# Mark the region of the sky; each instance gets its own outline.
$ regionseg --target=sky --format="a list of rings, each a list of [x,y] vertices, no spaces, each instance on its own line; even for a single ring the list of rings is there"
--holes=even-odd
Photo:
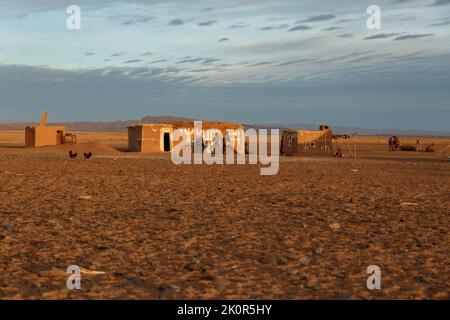
[[[326,123],[331,125],[376,128],[450,130],[450,0],[215,0],[88,0],[0,0],[0,122],[38,121],[44,109],[49,111],[49,121],[103,121],[137,119],[150,115],[173,115],[202,119],[257,123]],[[371,30],[367,26],[367,7],[375,4],[381,8],[381,30]],[[77,5],[81,10],[81,30],[70,30],[65,23],[70,16],[67,10],[68,5]]]

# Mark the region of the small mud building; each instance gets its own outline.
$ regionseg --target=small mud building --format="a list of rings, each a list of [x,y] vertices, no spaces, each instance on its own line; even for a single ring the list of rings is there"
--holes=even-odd
[[[194,122],[184,121],[178,121],[178,122],[159,124],[140,124],[128,127],[128,143],[130,152],[156,153],[163,152],[171,152],[174,146],[173,135],[174,130],[179,129],[185,130],[191,137],[193,142],[196,131],[195,133]],[[203,143],[207,144],[212,142],[215,139],[217,131],[220,131],[224,138],[227,129],[245,129],[242,125],[233,123],[221,122],[210,122],[202,121],[202,135]]]
[[[36,126],[29,126],[25,128],[25,143],[26,147],[34,147],[56,145],[60,145],[65,143],[66,129],[64,126],[46,126],[47,117],[49,113],[45,112],[41,119],[40,125]]]
[[[280,150],[280,154],[291,156],[292,155],[304,155],[327,156],[333,156],[332,143],[332,132],[328,125],[321,125],[319,130],[284,130],[281,139]]]
[[[128,127],[128,144],[130,152],[142,152],[146,153],[161,152],[168,152],[172,150],[173,146],[172,140],[173,126],[169,124],[142,124]]]

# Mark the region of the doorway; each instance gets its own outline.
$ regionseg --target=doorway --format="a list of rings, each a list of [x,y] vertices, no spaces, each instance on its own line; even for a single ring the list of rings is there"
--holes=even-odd
[[[170,140],[170,133],[166,132],[164,134],[163,140],[164,138],[164,152],[169,152],[171,151]]]
[[[59,145],[64,144],[63,136],[63,132],[59,130],[58,130],[56,134],[56,145]]]

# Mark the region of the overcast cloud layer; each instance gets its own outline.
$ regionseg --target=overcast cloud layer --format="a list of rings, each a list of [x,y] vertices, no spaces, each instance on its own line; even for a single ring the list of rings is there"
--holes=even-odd
[[[89,0],[60,1],[54,0],[0,0],[0,121],[35,121],[46,107],[53,121],[90,120],[112,120],[138,118],[148,115],[174,115],[252,123],[259,122],[307,122],[378,128],[421,129],[448,130],[450,121],[450,0],[380,0],[377,4],[382,8],[382,30],[366,29],[366,8],[375,1],[347,0],[338,1],[286,0],[273,1],[261,0],[184,1],[160,0],[141,1]],[[71,31],[66,28],[66,9],[69,4],[78,4],[82,11],[82,30]]]

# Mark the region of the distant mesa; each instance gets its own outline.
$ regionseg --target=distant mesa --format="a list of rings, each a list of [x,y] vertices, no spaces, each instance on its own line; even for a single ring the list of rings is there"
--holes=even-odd
[[[139,120],[113,121],[101,122],[83,121],[69,122],[51,123],[48,125],[65,126],[69,131],[76,132],[127,132],[126,128],[137,124],[154,123],[169,123],[183,121],[206,120],[207,119],[196,119],[185,117],[181,117],[165,115],[166,116],[147,116]],[[362,135],[401,135],[410,136],[414,135],[421,136],[450,136],[450,130],[444,130],[440,131],[413,129],[393,129],[389,128],[383,129],[374,129],[357,127],[343,126],[334,126],[331,124],[333,128],[333,132],[338,133],[353,132],[357,132]],[[250,127],[257,128],[281,128],[300,129],[313,130],[317,128],[318,124],[304,123],[254,123],[252,124],[243,124],[246,128]],[[24,127],[40,125],[39,123],[27,122],[0,122],[0,131],[23,131]]]

